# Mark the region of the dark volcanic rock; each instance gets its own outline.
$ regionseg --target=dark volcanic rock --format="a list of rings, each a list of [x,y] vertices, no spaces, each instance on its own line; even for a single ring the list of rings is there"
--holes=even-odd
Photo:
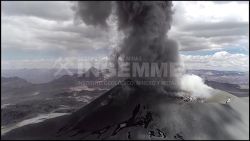
[[[224,128],[236,129],[235,123],[242,124],[242,120],[235,108],[228,105],[213,103],[185,102],[180,98],[156,92],[155,90],[147,89],[143,86],[138,86],[133,80],[127,80],[113,88],[84,107],[73,113],[73,114],[47,120],[43,122],[22,127],[9,132],[1,138],[3,139],[67,139],[71,140],[76,139],[156,139],[234,139],[237,137]],[[247,138],[245,135],[240,138]]]

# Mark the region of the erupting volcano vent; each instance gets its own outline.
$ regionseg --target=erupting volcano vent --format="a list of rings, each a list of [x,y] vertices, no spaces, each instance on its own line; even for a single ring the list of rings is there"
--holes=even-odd
[[[165,1],[155,2],[150,1],[146,2],[140,1],[126,2],[117,2],[113,3],[109,2],[105,3],[103,2],[99,3],[91,2],[78,2],[77,6],[77,15],[79,15],[85,23],[103,27],[107,26],[106,20],[111,12],[111,5],[116,6],[115,12],[118,19],[118,29],[123,32],[125,36],[123,42],[113,53],[112,60],[118,73],[118,77],[130,78],[134,80],[161,80],[161,83],[156,86],[151,87],[154,88],[163,88],[168,91],[177,90],[178,86],[177,80],[178,74],[176,69],[178,65],[179,60],[177,43],[175,41],[168,39],[167,34],[171,27],[172,15],[172,2]],[[90,14],[86,15],[86,11],[90,11],[95,10]]]
[[[182,74],[181,69],[177,43],[167,37],[171,26],[173,12],[172,9],[172,2],[166,1],[134,1],[128,2],[124,1],[102,2],[82,1],[84,2],[76,2],[75,9],[76,14],[85,24],[94,26],[109,30],[109,17],[116,16],[118,30],[124,37],[122,41],[111,55],[111,61],[116,73],[111,77],[105,77],[106,73],[102,73],[100,69],[92,68],[84,74],[79,77],[66,77],[58,82],[72,82],[72,88],[78,90],[73,93],[62,93],[72,98],[71,94],[76,96],[80,90],[79,94],[90,93],[84,96],[90,99],[95,88],[99,91],[102,87],[92,87],[89,85],[84,85],[87,89],[81,90],[79,84],[75,85],[74,81],[106,82],[110,80],[119,80],[120,82],[113,87],[109,87],[99,96],[85,106],[67,115],[47,120],[46,121],[21,127],[11,131],[2,136],[3,139],[54,139],[75,140],[103,139],[126,140],[150,140],[154,139],[159,140],[172,140],[227,139],[249,139],[249,115],[248,111],[249,104],[248,99],[241,99],[228,93],[217,90],[205,85],[203,80],[196,75]],[[145,84],[144,82],[156,82],[154,86],[152,83]]]

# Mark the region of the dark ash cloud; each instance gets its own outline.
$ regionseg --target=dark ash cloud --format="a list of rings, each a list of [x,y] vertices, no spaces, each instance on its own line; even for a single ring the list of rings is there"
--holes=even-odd
[[[80,17],[85,23],[89,25],[102,26],[107,26],[107,25],[106,21],[109,16],[111,13],[112,9],[111,5],[111,1],[78,1],[75,7],[76,15]]]

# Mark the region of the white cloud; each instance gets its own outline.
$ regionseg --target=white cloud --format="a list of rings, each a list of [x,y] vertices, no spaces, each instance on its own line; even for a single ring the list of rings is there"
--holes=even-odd
[[[53,50],[62,55],[65,55],[60,57],[79,56],[90,53],[93,54],[98,54],[103,51],[104,55],[107,55],[111,49],[115,44],[116,40],[114,39],[116,32],[114,32],[115,28],[114,28],[111,20],[109,23],[112,26],[107,30],[92,26],[88,26],[83,23],[79,24],[75,24],[73,20],[63,21],[54,21],[38,17],[32,16],[18,16],[2,16],[2,28],[1,32],[2,36],[2,43],[1,45],[4,52],[9,50],[14,51],[20,50],[26,52],[34,51],[35,52],[43,51],[44,52],[49,52]]]
[[[32,59],[20,60],[1,60],[2,68],[3,69],[47,69],[58,69],[62,68],[75,69],[87,69],[93,66],[97,68],[101,68],[102,69],[107,68],[110,62],[108,57],[104,56],[106,57],[97,57],[99,58],[93,57],[81,57],[83,58],[75,57],[70,57],[54,59],[36,59],[30,60]]]
[[[245,71],[249,71],[249,56],[244,54],[231,54],[227,52],[223,51],[219,52],[217,52],[212,55],[207,55],[203,56],[197,55],[181,55],[181,59],[184,64],[186,69],[203,69],[222,70],[228,70]]]
[[[20,54],[21,50],[36,54],[43,53],[51,54],[57,57],[84,56],[91,56],[95,57],[95,54],[104,54],[103,56],[109,55],[112,49],[119,45],[122,39],[122,34],[117,31],[117,22],[113,14],[108,20],[109,29],[107,30],[87,25],[83,23],[75,23],[74,18],[74,13],[71,8],[74,3],[68,2],[3,2],[2,25],[1,36],[2,34],[2,43],[1,43],[3,56],[6,54]],[[170,38],[174,39],[180,43],[180,50],[185,51],[208,50],[222,50],[230,46],[244,48],[246,52],[249,52],[249,4],[242,2],[228,2],[218,3],[214,2],[194,1],[185,2],[175,1],[174,4],[175,13],[173,17],[173,25],[169,34]],[[219,52],[213,55],[201,56],[181,55],[182,59],[188,67],[195,68],[200,68],[232,70],[248,70],[249,55],[239,54],[232,54],[224,52]],[[25,57],[20,60],[5,60],[2,62],[4,67],[25,68],[40,67],[42,68],[51,67],[55,59],[26,59]]]
[[[178,41],[180,45],[180,50],[184,51],[207,50],[212,50],[216,49],[219,50],[224,49],[228,47],[240,47],[245,48],[249,50],[248,40],[249,36],[249,4],[241,2],[228,2],[218,3],[210,1],[190,1],[186,2],[182,1],[174,1],[174,8],[175,12],[173,16],[173,20],[172,29],[170,30],[169,37],[174,39]]]
[[[180,24],[184,21],[188,23],[197,22],[211,22],[232,21],[243,21],[247,22],[249,21],[248,16],[249,18],[249,7],[248,3],[240,3],[236,1],[232,1],[219,4],[215,2],[211,1],[191,1],[185,2],[187,1],[174,1],[174,5],[176,14],[174,17],[174,21],[176,21],[176,24]],[[178,21],[183,21],[179,23]]]
[[[249,56],[244,54],[231,54],[227,52],[223,51],[219,52],[217,52],[212,55],[207,55],[203,56],[199,55],[180,55],[180,60],[181,58],[182,65],[184,65],[184,69],[203,69],[220,70],[224,70],[245,71],[249,71]],[[72,68],[76,68],[81,67],[88,68],[91,66],[99,67],[103,68],[107,67],[108,63],[110,63],[109,58],[106,56],[102,57],[91,57],[93,58],[85,57],[80,58],[78,57],[70,57],[55,59],[37,59],[29,60],[31,59],[23,60],[2,60],[2,68],[5,69],[12,69],[33,68],[57,68],[61,67],[64,63],[67,67]]]
[[[1,2],[3,11],[3,15],[12,16],[26,16],[37,17],[49,20],[60,21],[68,20],[73,18],[73,13],[72,8],[73,4],[72,2],[64,1],[10,1],[6,2]]]

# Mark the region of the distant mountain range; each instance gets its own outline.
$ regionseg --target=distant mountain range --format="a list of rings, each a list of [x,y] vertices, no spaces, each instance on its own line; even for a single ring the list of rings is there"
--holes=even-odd
[[[23,78],[14,76],[15,77],[1,77],[2,81],[2,91],[3,95],[30,95],[35,92],[39,91],[39,93],[45,96],[47,95],[51,95],[66,91],[71,87],[81,85],[80,82],[93,81],[109,81],[115,78],[110,78],[106,79],[103,72],[93,67],[92,67],[87,71],[79,76],[76,72],[74,75],[62,75],[56,77],[50,81],[46,83],[36,84],[31,83]],[[244,96],[248,95],[249,88],[243,89],[241,87],[242,84],[248,85],[248,77],[246,77],[249,73],[230,71],[223,72],[225,71],[205,70],[188,70],[187,73],[198,75],[204,78],[206,84],[214,88],[229,92],[235,95],[240,96]],[[102,88],[107,89],[111,88],[113,86],[98,86],[86,85],[89,87],[98,87]],[[26,70],[34,73],[38,70]],[[38,71],[36,76],[39,76],[39,71]],[[98,77],[94,76],[99,73]],[[53,72],[50,69],[49,73]],[[21,72],[25,71],[23,69]],[[42,71],[45,72],[47,71]]]
[[[9,78],[5,77],[1,77],[1,86],[5,88],[7,87],[10,88],[17,88],[26,87],[32,85],[31,83],[24,79],[17,77],[7,77]]]
[[[7,133],[0,138],[5,139],[36,139],[40,140],[55,139],[68,139],[70,140],[79,139],[83,140],[88,139],[100,140],[105,139],[123,140],[138,139],[148,140],[155,139],[159,140],[174,139],[178,140],[207,139],[248,139],[249,137],[247,124],[249,119],[248,117],[249,103],[245,102],[239,98],[224,92],[215,90],[210,101],[204,103],[200,102],[185,101],[182,97],[170,96],[138,85],[132,80],[127,79],[121,84],[116,86],[96,99],[92,102],[72,114],[50,119],[40,123],[32,124],[15,129]],[[233,101],[225,105],[225,102],[230,97]]]
[[[223,83],[214,81],[210,81],[206,80],[205,83],[206,84],[211,87],[215,89],[217,89],[228,92],[236,96],[240,97],[249,96],[249,88],[241,88],[240,85],[236,84]]]
[[[231,71],[226,71],[208,70],[187,70],[186,73],[190,74],[194,74],[199,76],[203,78],[204,80],[220,82],[221,83],[235,84],[240,85],[249,85],[249,72]]]
[[[58,72],[58,69],[7,69],[9,70],[3,69],[2,72],[1,76],[4,77],[17,77],[22,78],[32,83],[36,84],[43,83],[47,83],[55,79],[59,78],[64,75],[69,75],[67,71],[63,70]],[[73,73],[73,74],[77,73],[77,70],[75,69],[70,69],[69,71]]]
[[[98,70],[94,68],[90,68],[87,72],[79,76],[77,74],[71,75],[63,75],[50,81],[46,83],[36,84],[31,83],[26,80],[22,78],[16,77],[1,77],[2,84],[1,87],[2,102],[5,103],[10,103],[8,102],[14,103],[22,101],[31,98],[30,96],[34,95],[34,94],[38,93],[40,94],[33,98],[44,98],[53,96],[53,95],[69,91],[73,88],[78,86],[83,88],[84,84],[79,83],[81,82],[88,81],[103,81],[104,79],[103,75],[101,72],[99,77],[95,77],[93,73],[91,72],[95,72]],[[100,86],[100,88],[106,88],[101,86]],[[99,86],[94,86],[95,87],[97,88]],[[84,87],[88,87],[88,85],[87,85]],[[93,87],[93,86],[89,86],[89,87]],[[85,76],[87,75],[88,77]]]
[[[114,86],[82,85],[78,82],[95,81],[102,81],[117,80],[114,78],[106,78],[104,73],[93,67],[86,72],[80,75],[76,73],[72,75],[62,75],[53,79],[47,83],[33,84],[22,78],[16,77],[1,77],[2,84],[1,95],[2,125],[5,126],[35,117],[40,114],[45,114],[53,112],[57,112],[74,113],[71,115],[52,119],[42,123],[25,126],[13,131],[3,137],[7,139],[97,139],[192,139],[192,135],[201,136],[208,128],[212,128],[223,135],[215,134],[210,130],[206,138],[211,139],[225,138],[232,139],[224,130],[214,118],[211,114],[206,115],[203,111],[220,114],[221,119],[226,118],[225,122],[234,120],[236,115],[229,114],[235,112],[223,105],[213,104],[204,105],[201,103],[191,103],[181,98],[163,95],[146,87],[137,84],[132,80],[126,80],[121,84],[127,84]],[[219,81],[212,81],[216,78],[245,78],[248,73],[230,72],[220,72],[208,70],[194,70],[187,72],[198,75],[206,79],[205,83],[215,89],[215,94],[219,90],[229,92],[225,98],[222,91],[219,95],[214,94],[216,101],[223,99],[224,104],[228,97],[234,97],[233,95],[240,97],[249,97],[249,88],[242,89],[241,85],[228,83],[224,83]],[[175,121],[178,115],[185,116],[185,123],[191,123],[198,128],[189,133],[187,125]],[[160,105],[164,101],[168,101],[164,112],[155,111]],[[168,119],[167,122],[162,122],[163,119]],[[235,105],[242,105],[241,101]],[[198,121],[205,118],[205,122]],[[189,112],[193,114],[187,114],[186,110],[190,111]],[[88,104],[91,100],[95,100],[92,103]],[[174,111],[181,111],[179,114]],[[169,115],[164,118],[164,114]],[[184,104],[186,111],[183,110]],[[192,118],[197,120],[188,120]],[[98,77],[94,76],[99,73]],[[201,115],[195,113],[202,113]]]
[[[56,69],[11,69],[7,70],[2,70],[2,72],[1,76],[4,77],[18,77],[26,80],[31,83],[36,84],[47,83],[61,77],[65,75],[70,75],[67,71],[63,70],[58,72],[58,70]],[[207,70],[187,70],[186,74],[187,73],[194,74],[199,76],[207,80],[220,82],[224,83],[243,84],[248,84],[249,82],[249,73],[247,72],[233,71],[227,71]],[[78,75],[78,73],[77,69],[69,69],[69,71],[73,74]],[[88,70],[88,71],[93,70],[93,72],[96,72],[101,71],[93,67]],[[105,77],[105,70],[102,70],[104,76],[99,76],[101,77]],[[88,79],[93,80],[92,73]],[[230,81],[233,79],[235,81]]]
[[[1,77],[1,107],[2,127],[7,128],[9,126],[30,118],[34,118],[42,114],[55,113],[64,113],[68,114],[85,105],[103,93],[108,90],[101,88],[97,86],[89,88],[88,86],[83,84],[79,84],[80,81],[93,80],[103,80],[102,75],[99,77],[93,77],[94,74],[88,72],[96,71],[91,69],[87,72],[89,77],[84,78],[86,74],[82,74],[81,76],[73,75],[64,75],[54,79],[50,82],[38,84],[33,84],[21,78],[17,77]]]

